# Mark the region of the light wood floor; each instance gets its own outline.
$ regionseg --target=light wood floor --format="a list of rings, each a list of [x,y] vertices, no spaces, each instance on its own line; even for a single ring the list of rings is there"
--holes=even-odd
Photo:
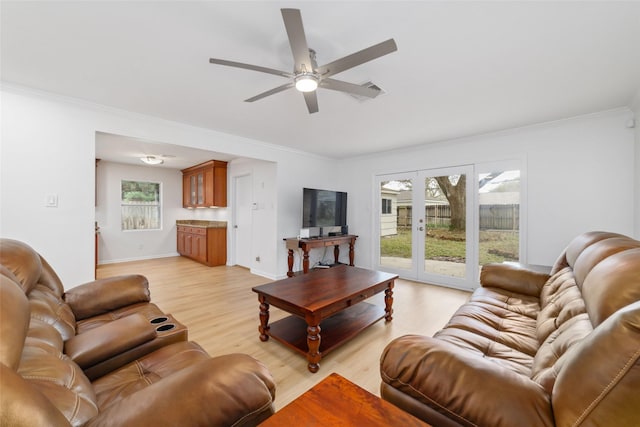
[[[272,373],[277,384],[275,406],[281,408],[332,372],[336,372],[378,396],[380,383],[379,358],[386,344],[396,337],[407,334],[432,335],[446,323],[456,309],[468,299],[470,293],[397,279],[394,290],[394,319],[388,323],[383,320],[374,324],[355,338],[336,349],[321,360],[319,372],[313,374],[308,371],[306,358],[274,340],[260,342],[258,335],[258,299],[251,287],[270,282],[266,278],[254,275],[242,267],[208,267],[182,257],[172,257],[159,259],[98,266],[98,277],[102,278],[131,273],[144,274],[150,281],[151,298],[164,312],[172,314],[189,329],[189,339],[197,342],[213,356],[237,352],[249,354],[264,363]],[[271,306],[271,322],[288,315]],[[369,302],[384,305],[384,292],[371,298]]]

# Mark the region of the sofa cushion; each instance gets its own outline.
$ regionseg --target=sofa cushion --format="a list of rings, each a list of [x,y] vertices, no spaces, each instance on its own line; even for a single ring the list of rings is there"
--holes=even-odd
[[[73,314],[68,305],[63,302],[62,298],[44,285],[36,284],[28,295],[30,307],[31,317],[41,320],[53,326],[60,334],[64,340],[66,340],[76,335],[76,322]]]
[[[32,320],[22,353],[21,361],[17,373],[25,379],[36,389],[52,402],[55,407],[67,418],[72,425],[81,425],[97,415],[98,409],[96,398],[92,385],[78,365],[62,353],[62,342],[58,333],[53,326],[37,319]]]
[[[608,317],[589,335],[565,353],[563,366],[558,375],[552,394],[552,402],[557,425],[594,425],[637,426],[640,418],[640,394],[637,389],[640,382],[640,300],[625,307]],[[636,270],[636,284],[640,279],[640,271]]]
[[[2,268],[0,271],[0,338],[0,363],[1,363],[15,370],[18,367],[29,325],[29,309],[28,302],[22,290],[13,279],[15,278],[12,273]]]
[[[640,299],[640,247],[616,253],[599,262],[590,272],[582,285],[582,292],[588,314],[594,327],[598,325],[619,309]]]
[[[471,299],[468,303],[460,307],[454,314],[443,330],[464,330],[485,338],[492,342],[518,351],[533,357],[538,347],[536,336],[536,320],[517,312],[521,310],[512,311],[507,308]],[[440,333],[436,333],[436,338]]]
[[[88,426],[127,425],[141,425],[228,426],[257,425],[274,412],[272,402],[275,395],[275,384],[267,369],[260,362],[245,354],[231,354],[210,358],[196,343],[180,342],[159,350],[94,382],[101,410],[101,414],[90,422]]]

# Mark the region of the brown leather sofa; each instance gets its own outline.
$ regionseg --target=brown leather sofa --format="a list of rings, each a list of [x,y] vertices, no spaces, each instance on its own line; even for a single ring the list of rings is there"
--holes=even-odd
[[[640,420],[640,242],[618,234],[601,232],[590,232],[575,238],[557,260],[549,275],[534,272],[518,265],[498,264],[484,266],[481,275],[481,286],[434,337],[410,335],[397,338],[386,347],[381,357],[381,396],[397,406],[436,426],[639,426]]]
[[[248,355],[234,354],[212,358],[196,343],[187,341],[186,328],[149,301],[148,283],[144,277],[132,275],[90,282],[65,292],[61,281],[47,262],[29,246],[14,240],[0,238],[0,426],[146,426],[233,426],[256,425],[274,412],[275,383],[266,367]]]

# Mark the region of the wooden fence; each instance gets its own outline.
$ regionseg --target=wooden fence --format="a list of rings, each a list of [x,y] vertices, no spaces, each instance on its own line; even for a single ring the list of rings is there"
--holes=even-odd
[[[121,230],[160,229],[160,205],[156,202],[128,202],[130,203],[121,205]]]
[[[496,229],[497,230],[518,230],[519,226],[519,204],[510,204],[506,205],[480,205],[479,220],[480,218],[480,230]],[[447,227],[450,225],[451,209],[449,205],[426,205],[425,210],[426,226],[441,227]],[[397,206],[397,225],[399,229],[406,229],[411,227],[412,223],[412,206]]]

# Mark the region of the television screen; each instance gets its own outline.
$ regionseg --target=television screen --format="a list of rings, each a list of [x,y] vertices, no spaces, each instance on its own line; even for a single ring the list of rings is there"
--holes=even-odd
[[[347,207],[347,193],[334,191],[304,188],[303,191],[303,228],[316,227],[326,227],[347,226],[347,221],[346,213]]]

